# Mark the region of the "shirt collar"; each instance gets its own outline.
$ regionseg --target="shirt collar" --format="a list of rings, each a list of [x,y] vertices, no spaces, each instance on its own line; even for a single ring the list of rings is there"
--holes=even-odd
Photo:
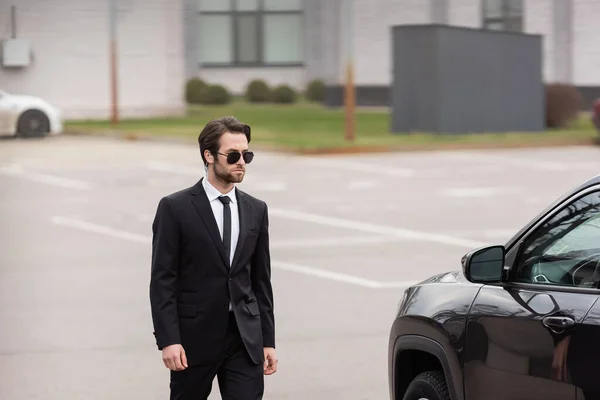
[[[237,200],[235,190],[235,186],[229,193],[223,194],[216,189],[208,180],[206,176],[202,181],[203,186],[209,201],[210,202],[214,201],[219,197],[224,195],[229,197],[231,200],[231,202],[235,204]]]

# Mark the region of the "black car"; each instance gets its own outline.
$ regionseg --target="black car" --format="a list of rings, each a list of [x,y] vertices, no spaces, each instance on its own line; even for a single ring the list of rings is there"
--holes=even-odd
[[[391,400],[463,400],[510,400],[515,399],[542,400],[600,399],[600,227],[600,175],[581,184],[556,201],[525,226],[505,244],[472,250],[462,258],[462,270],[438,275],[405,290],[390,332],[388,352],[389,389]]]

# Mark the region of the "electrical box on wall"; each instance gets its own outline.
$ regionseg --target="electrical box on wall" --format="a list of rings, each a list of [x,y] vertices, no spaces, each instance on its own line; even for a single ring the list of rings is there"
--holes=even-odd
[[[7,39],[2,41],[2,66],[7,67],[25,67],[30,65],[31,61],[31,44],[29,40],[25,39]]]

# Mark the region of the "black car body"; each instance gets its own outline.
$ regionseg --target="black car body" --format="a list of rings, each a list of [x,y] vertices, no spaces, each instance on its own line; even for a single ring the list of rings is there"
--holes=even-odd
[[[438,275],[407,289],[399,304],[398,311],[390,332],[388,351],[389,390],[391,400],[447,399],[458,400],[509,400],[516,399],[543,400],[600,399],[600,237],[600,175],[583,183],[564,195],[538,215],[503,245],[486,247],[471,251],[462,258],[462,270]]]

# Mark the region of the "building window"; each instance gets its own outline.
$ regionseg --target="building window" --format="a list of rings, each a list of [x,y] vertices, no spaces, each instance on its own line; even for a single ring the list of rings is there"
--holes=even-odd
[[[483,0],[483,26],[485,29],[518,32],[523,32],[523,0]]]
[[[295,66],[303,64],[304,48],[304,37],[302,0],[198,0],[199,13],[200,61],[201,66],[262,66],[266,65]]]

